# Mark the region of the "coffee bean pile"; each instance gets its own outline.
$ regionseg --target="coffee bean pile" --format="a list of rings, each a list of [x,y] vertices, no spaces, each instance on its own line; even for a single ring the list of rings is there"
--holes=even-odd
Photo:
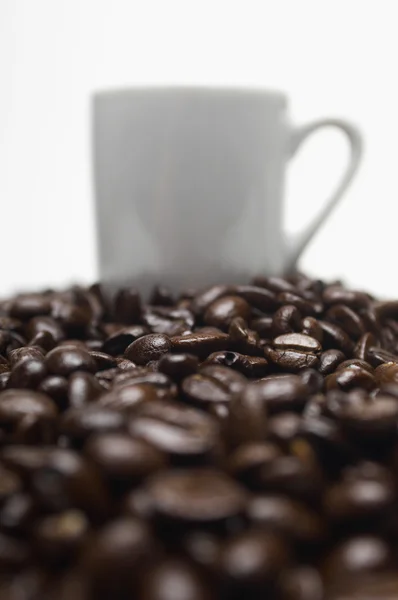
[[[175,299],[168,289],[157,288],[146,305],[134,289],[122,289],[108,302],[99,286],[21,295],[0,303],[0,599],[11,600],[397,600],[398,596],[398,301],[378,301],[365,293],[297,275],[289,278],[258,278],[250,285],[218,285],[202,291],[188,290]]]

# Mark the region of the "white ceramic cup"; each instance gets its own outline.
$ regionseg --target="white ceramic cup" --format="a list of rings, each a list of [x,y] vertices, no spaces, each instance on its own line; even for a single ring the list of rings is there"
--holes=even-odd
[[[302,251],[317,229],[343,195],[359,165],[362,148],[361,136],[354,126],[340,119],[323,119],[298,128],[291,125],[287,110],[287,98],[281,93],[262,90],[218,88],[172,88],[135,88],[119,91],[98,92],[94,97],[94,156],[100,280],[109,286],[135,284],[146,293],[154,284],[165,284],[178,289],[188,286],[196,287],[219,282],[241,282],[257,274],[281,274],[293,269]],[[283,199],[286,167],[303,140],[314,131],[328,126],[337,127],[346,133],[351,146],[351,154],[348,166],[337,188],[309,226],[298,236],[289,239],[285,234],[283,218]]]

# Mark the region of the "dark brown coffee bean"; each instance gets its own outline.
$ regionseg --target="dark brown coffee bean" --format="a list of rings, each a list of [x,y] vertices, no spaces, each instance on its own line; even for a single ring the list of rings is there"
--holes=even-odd
[[[164,334],[170,336],[182,335],[191,331],[194,325],[194,316],[190,310],[181,308],[155,307],[152,306],[146,309],[143,315],[142,319],[145,325],[154,333]]]
[[[377,383],[372,373],[361,367],[354,364],[344,368],[338,367],[337,371],[326,377],[325,382],[326,390],[337,389],[341,389],[347,391],[351,389],[360,388],[370,391],[377,387]]]
[[[126,426],[123,414],[97,405],[97,403],[93,403],[79,408],[71,408],[65,412],[60,421],[59,426],[60,432],[69,438],[74,442],[82,443],[92,434],[120,432],[125,430]]]
[[[33,528],[33,542],[35,551],[45,563],[56,564],[63,564],[81,549],[87,535],[89,526],[87,520],[81,511],[72,510],[53,515],[49,515],[36,522]]]
[[[182,379],[197,372],[199,364],[198,358],[191,354],[178,354],[176,353],[172,354],[168,353],[168,354],[163,355],[159,361],[158,367],[159,371],[166,374],[173,380],[178,382]]]
[[[378,385],[380,387],[386,384],[394,383],[398,383],[398,363],[392,362],[388,362],[378,366],[375,370],[374,373],[375,378]]]
[[[23,320],[27,320],[38,315],[48,315],[51,311],[51,303],[48,297],[38,294],[27,294],[16,297],[11,303],[9,309],[9,315],[14,318]]]
[[[33,358],[31,359],[27,358],[21,360],[13,366],[7,385],[8,388],[25,388],[36,389],[47,374],[47,370],[43,360]]]
[[[125,357],[132,361],[138,365],[144,365],[151,361],[158,360],[171,349],[171,341],[165,334],[149,334],[140,338],[139,338],[127,347],[125,351]]]
[[[259,474],[263,468],[266,468],[277,457],[282,456],[282,451],[280,447],[274,443],[269,441],[263,442],[253,442],[243,443],[230,454],[228,461],[228,470],[232,475],[250,487],[256,487],[258,483]]]
[[[215,285],[197,294],[193,299],[191,306],[194,314],[199,315],[203,315],[211,304],[220,298],[224,296],[235,292],[233,286],[219,285]]]
[[[203,364],[207,366],[218,365],[229,367],[237,371],[250,378],[259,378],[265,376],[269,371],[269,364],[266,358],[244,355],[237,352],[225,351],[211,353]]]
[[[221,552],[220,563],[221,574],[228,582],[242,591],[250,592],[263,585],[275,581],[282,570],[290,562],[290,548],[282,538],[274,533],[250,530],[234,537],[226,542]]]
[[[17,348],[13,350],[8,353],[8,359],[11,366],[12,367],[23,360],[34,359],[39,360],[43,360],[44,354],[41,348],[36,347],[24,346],[26,347]]]
[[[309,509],[303,504],[288,497],[270,494],[270,495],[253,496],[249,501],[247,507],[247,517],[251,526],[257,530],[262,530],[273,531],[287,537],[292,541],[307,544],[320,543],[325,537],[326,531],[325,524],[317,513]]]
[[[206,311],[204,317],[204,321],[207,325],[217,327],[223,330],[228,330],[233,318],[240,317],[248,321],[251,311],[248,302],[239,296],[224,296],[211,304]]]
[[[140,318],[142,310],[141,299],[139,294],[135,289],[129,288],[122,289],[115,295],[113,311],[114,312],[115,320],[121,323],[129,325],[130,324],[134,324],[138,322]]]
[[[117,363],[114,357],[106,353],[98,351],[91,351],[90,354],[94,360],[96,364],[96,372],[116,367]]]
[[[167,471],[156,474],[148,481],[147,489],[156,512],[163,517],[168,519],[193,523],[206,523],[220,521],[237,515],[243,511],[246,500],[246,494],[240,486],[220,471],[198,469],[193,472],[181,470],[177,471]]]
[[[353,340],[360,338],[365,332],[365,326],[360,316],[352,309],[342,304],[334,304],[326,313],[326,319],[341,327]]]
[[[346,358],[344,354],[339,350],[334,349],[330,349],[325,351],[321,353],[320,358],[318,370],[324,376],[328,375],[334,372],[337,368]]]
[[[82,371],[77,371],[70,376],[68,383],[68,394],[69,404],[71,407],[78,408],[83,406],[93,401],[99,397],[104,390],[98,381],[92,374]]]
[[[172,457],[194,458],[207,455],[212,452],[218,441],[219,430],[215,420],[201,411],[177,403],[162,401],[153,401],[141,405],[136,415],[133,415],[129,422],[129,430],[131,434],[144,440],[159,450],[168,454]]]
[[[302,382],[307,386],[308,392],[311,395],[316,394],[322,390],[324,381],[322,375],[317,371],[313,369],[305,369],[300,372],[299,376]]]
[[[156,285],[152,292],[149,300],[149,304],[155,306],[174,306],[174,301],[172,291],[167,286]]]
[[[206,583],[200,573],[195,571],[190,563],[171,557],[167,557],[151,568],[146,575],[141,591],[140,600],[215,600],[213,590]]]
[[[253,280],[253,284],[260,287],[263,287],[272,291],[276,292],[291,291],[295,290],[294,286],[291,282],[284,278],[275,276],[267,277],[260,276],[256,276]]]
[[[266,406],[262,399],[261,395],[257,390],[247,393],[247,388],[242,393],[232,399],[229,405],[229,411],[227,421],[226,437],[230,446],[235,447],[246,442],[257,442],[265,440],[267,417],[267,413]]]
[[[370,519],[379,518],[394,505],[396,498],[396,493],[393,479],[388,477],[377,477],[377,472],[374,477],[365,478],[361,477],[346,478],[330,487],[326,492],[324,499],[324,509],[329,518],[339,522],[344,521],[352,523],[356,521],[361,521],[368,524]]]
[[[338,304],[343,304],[354,309],[365,308],[370,304],[370,299],[368,295],[362,292],[348,290],[339,286],[328,286],[323,293],[323,300],[327,305]]]
[[[260,338],[258,333],[248,328],[246,321],[239,317],[232,320],[228,331],[230,338],[230,344],[231,348],[241,353],[256,356],[259,352],[259,344]]]
[[[223,386],[229,393],[234,395],[242,391],[247,383],[247,379],[241,374],[229,368],[217,365],[209,365],[203,364],[200,369],[200,373],[205,376],[212,378]]]
[[[47,331],[43,331],[38,333],[33,337],[29,340],[29,345],[38,347],[42,349],[46,353],[51,350],[56,346],[56,342],[50,333],[46,332]]]
[[[141,337],[150,333],[149,329],[141,325],[134,325],[123,329],[119,329],[110,335],[103,344],[102,350],[106,353],[115,356],[123,354],[127,347],[136,340]]]
[[[303,316],[313,316],[317,313],[316,306],[311,302],[305,299],[301,296],[296,293],[292,292],[282,292],[277,295],[277,299],[278,303],[285,305],[292,305],[296,307]]]
[[[370,347],[368,353],[367,359],[375,368],[379,365],[384,363],[393,362],[398,363],[398,356],[387,350],[385,350],[379,347]]]
[[[260,337],[266,339],[274,337],[274,325],[272,317],[260,317],[251,321],[251,325],[252,329],[258,333]]]
[[[0,510],[0,526],[2,531],[15,536],[23,536],[31,532],[32,524],[37,516],[38,510],[31,496],[24,492],[15,492],[3,501]]]
[[[136,365],[131,361],[122,357],[117,357],[116,359],[117,367],[119,370],[124,371],[129,370],[136,369]]]
[[[275,376],[268,379],[266,378],[260,381],[251,383],[247,386],[243,392],[243,399],[250,404],[260,403],[268,414],[273,414],[282,411],[294,409],[299,410],[302,408],[308,396],[308,390],[299,377],[294,375],[279,377]]]
[[[5,426],[14,428],[16,437],[23,440],[26,434],[29,438],[29,429],[39,422],[45,424],[54,422],[57,412],[54,402],[47,396],[38,392],[24,389],[19,390],[9,389],[0,393],[0,424]]]
[[[31,338],[41,333],[49,333],[56,343],[57,343],[65,338],[65,333],[62,327],[53,317],[47,316],[38,316],[30,319],[26,327],[27,336]]]
[[[188,376],[182,383],[181,388],[184,395],[187,400],[192,403],[199,406],[205,406],[208,404],[223,402],[229,402],[231,399],[231,394],[227,387],[221,382],[213,378],[202,373]]]
[[[272,322],[274,335],[279,335],[292,333],[300,330],[301,320],[301,315],[299,311],[296,306],[287,304],[279,308],[274,314]]]
[[[386,440],[395,435],[396,431],[398,416],[398,402],[394,397],[378,395],[373,401],[359,401],[355,403],[348,403],[337,411],[336,415],[344,426],[350,433],[363,439],[374,440]]]
[[[80,334],[85,331],[91,320],[91,312],[89,307],[81,307],[71,302],[61,298],[53,299],[51,316],[61,323],[62,326],[71,337],[76,334]]]
[[[302,326],[302,333],[310,336],[316,339],[321,345],[323,341],[323,331],[317,319],[312,317],[308,316],[302,320],[301,328]]]
[[[299,566],[285,570],[278,584],[281,597],[281,600],[324,600],[324,588],[321,576],[316,568],[309,566]]]
[[[278,443],[283,447],[288,448],[290,443],[299,434],[301,423],[301,417],[295,413],[289,412],[283,412],[268,419],[267,428],[267,433],[270,439]]]
[[[287,333],[279,336],[273,340],[273,344],[275,348],[283,350],[296,350],[306,352],[318,353],[322,350],[320,343],[316,339],[309,336],[305,334],[299,333]]]
[[[272,463],[261,471],[259,478],[259,489],[280,494],[286,494],[295,498],[312,501],[321,494],[322,486],[322,477],[320,472],[316,465],[306,459],[304,460],[294,456],[282,456],[276,458]]]
[[[103,433],[90,438],[85,447],[85,453],[98,467],[104,475],[112,480],[129,482],[130,484],[141,480],[145,477],[165,466],[166,462],[163,454],[143,440],[135,439],[128,435],[123,433]]]
[[[194,531],[190,530],[183,540],[183,552],[192,563],[201,568],[203,568],[208,572],[213,572],[217,577],[217,562],[220,554],[221,540],[215,535],[208,531]]]
[[[323,349],[338,349],[342,351],[347,357],[351,356],[354,348],[353,342],[341,327],[338,326],[329,322],[320,320],[319,323],[322,329],[324,337]]]
[[[82,371],[95,372],[96,368],[96,363],[87,350],[73,346],[63,345],[55,348],[46,355],[45,359],[45,363],[49,373],[68,377],[67,376],[76,371]]]
[[[316,368],[319,361],[318,357],[313,353],[296,350],[276,349],[267,346],[264,351],[267,359],[273,363],[279,368],[292,373],[295,373],[305,368]]]
[[[64,377],[56,375],[49,375],[41,382],[38,388],[38,391],[45,394],[51,398],[57,406],[59,410],[63,410],[67,407],[68,403],[68,380]]]
[[[127,517],[114,520],[106,524],[93,536],[85,550],[83,561],[84,568],[89,578],[92,598],[125,598],[127,593],[133,598],[134,584],[140,572],[146,565],[149,558],[154,551],[154,546],[151,534],[145,523],[131,517]]]
[[[326,561],[325,570],[326,575],[329,580],[335,581],[342,577],[353,576],[357,577],[387,569],[392,566],[393,557],[391,549],[385,540],[376,536],[363,536],[352,537],[342,542],[333,549]]]
[[[175,336],[171,338],[172,347],[173,351],[193,354],[201,358],[205,358],[210,354],[214,352],[227,349],[229,341],[229,335],[215,329],[211,331],[199,331],[189,334],[181,336]]]
[[[376,314],[378,319],[383,320],[390,317],[396,319],[398,315],[398,302],[394,300],[392,301],[378,301],[373,304],[373,308]]]
[[[268,290],[260,287],[248,285],[240,285],[234,287],[234,293],[245,300],[253,307],[261,311],[267,312],[276,308],[277,304],[276,295]]]
[[[343,370],[347,368],[353,368],[351,367],[362,369],[367,371],[372,374],[374,373],[374,369],[373,368],[367,361],[356,358],[351,358],[353,359],[348,359],[339,364],[336,370],[338,371]]]
[[[351,444],[344,432],[336,421],[321,414],[309,414],[301,423],[298,439],[302,438],[307,442],[312,449],[318,460],[328,472],[333,472],[338,471],[357,456],[357,451]]]
[[[126,413],[135,410],[140,404],[152,402],[161,398],[169,398],[167,390],[162,389],[148,383],[135,383],[134,380],[131,382],[126,382],[126,384],[113,389],[99,398],[98,405],[104,407],[114,410],[121,411]]]

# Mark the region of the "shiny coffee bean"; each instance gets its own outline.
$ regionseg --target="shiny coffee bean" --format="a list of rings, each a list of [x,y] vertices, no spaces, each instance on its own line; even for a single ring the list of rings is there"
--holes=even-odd
[[[129,430],[132,435],[144,440],[162,452],[166,453],[172,457],[188,459],[202,457],[210,454],[218,442],[219,429],[216,420],[201,411],[174,402],[164,401],[153,401],[141,405],[137,411],[131,418],[129,422]]]
[[[141,588],[140,600],[216,600],[210,585],[207,585],[200,572],[196,572],[190,563],[184,561],[184,560],[171,557],[167,557],[151,568],[150,568],[146,575],[145,580]]]
[[[92,374],[82,371],[77,371],[70,376],[68,383],[68,395],[69,405],[75,408],[79,408],[95,400],[105,391],[98,381]]]
[[[49,373],[68,377],[72,373],[76,371],[82,371],[95,372],[96,368],[96,363],[87,350],[73,346],[63,345],[65,346],[58,346],[48,353],[45,358],[45,363]]]
[[[44,354],[43,350],[38,347],[34,347],[27,346],[19,348],[11,350],[8,354],[8,359],[12,368],[18,363],[24,360],[30,359],[43,360]]]
[[[302,329],[302,333],[307,335],[318,340],[322,345],[323,339],[323,331],[317,319],[313,318],[314,317],[306,316],[302,321],[301,325]]]
[[[313,303],[305,299],[301,296],[294,292],[282,292],[277,295],[277,301],[281,304],[286,304],[295,306],[300,312],[303,317],[308,316],[313,316],[317,313],[316,308]]]
[[[297,375],[289,375],[281,377],[275,376],[251,383],[243,390],[243,397],[249,404],[253,404],[257,403],[262,405],[269,415],[286,410],[301,410],[308,397],[308,388]]]
[[[361,336],[358,341],[354,349],[354,357],[364,360],[368,360],[368,355],[370,347],[377,347],[377,340],[373,333],[368,331]]]
[[[205,374],[199,373],[197,374],[188,376],[182,383],[181,389],[186,399],[195,405],[200,406],[205,406],[209,404],[222,402],[223,403],[229,402],[231,398],[231,394],[227,387],[221,382]]]
[[[228,332],[230,337],[230,348],[239,352],[253,356],[257,355],[259,351],[259,347],[260,335],[255,331],[250,329],[244,319],[237,317],[231,321]]]
[[[166,519],[200,524],[221,521],[237,515],[243,511],[246,500],[246,493],[239,485],[221,472],[198,469],[194,472],[184,471],[167,471],[155,475],[148,481],[147,489],[156,513]]]
[[[124,481],[130,484],[139,481],[163,467],[166,463],[164,455],[158,450],[143,440],[135,439],[128,435],[123,433],[102,433],[95,436],[91,436],[86,445],[84,450],[86,455],[94,462],[105,476],[114,481]]]
[[[62,327],[53,317],[47,316],[36,316],[31,318],[27,324],[26,329],[27,336],[31,338],[41,333],[46,333],[50,334],[54,341],[57,343],[65,338],[65,333]]]
[[[301,315],[299,311],[295,305],[288,305],[281,306],[274,314],[272,322],[273,330],[274,335],[279,335],[292,333],[300,330],[301,322]]]
[[[392,362],[388,362],[383,364],[382,364],[377,367],[374,372],[374,376],[378,386],[381,387],[386,384],[398,383],[398,363]]]
[[[19,390],[9,389],[0,393],[0,424],[14,430],[17,439],[24,441],[34,440],[37,435],[40,438],[46,435],[46,429],[47,425],[51,429],[57,415],[57,409],[53,401],[47,396],[38,392],[23,389]],[[42,424],[43,430],[40,429]]]
[[[41,315],[48,315],[51,311],[51,303],[48,297],[38,294],[27,294],[16,297],[11,303],[9,310],[9,315],[14,318],[23,320],[27,320],[33,317]]]
[[[366,332],[364,323],[358,313],[357,313],[352,309],[342,304],[334,304],[325,314],[327,320],[339,326],[354,340],[359,338]]]
[[[113,368],[117,365],[116,359],[110,355],[106,353],[94,350],[89,353],[94,360],[96,364],[96,372],[100,371]],[[100,345],[102,345],[101,343],[100,341]]]
[[[320,344],[317,339],[311,337],[305,334],[299,333],[287,333],[279,336],[273,340],[273,344],[276,349],[287,350],[296,350],[306,352],[319,353],[322,349]]]
[[[119,328],[105,340],[102,347],[102,351],[113,356],[115,356],[123,354],[127,347],[136,340],[141,337],[150,333],[149,329],[142,325],[134,325],[121,329]]]
[[[222,366],[209,364],[211,365],[202,365],[200,369],[200,375],[211,378],[223,386],[231,395],[235,395],[243,390],[247,383],[247,379],[242,374],[231,369]]]
[[[277,457],[282,456],[282,449],[276,444],[269,441],[263,442],[252,442],[244,443],[237,447],[230,455],[228,461],[228,471],[237,479],[241,481],[247,486],[255,488],[258,483],[259,477],[259,473]]]
[[[94,434],[102,434],[120,432],[126,429],[125,418],[122,413],[106,408],[99,406],[96,402],[76,408],[71,408],[64,413],[59,423],[59,431],[64,435],[73,443],[81,444],[90,436]]]
[[[340,286],[328,286],[323,293],[323,300],[326,305],[343,304],[355,309],[366,308],[370,303],[370,299],[368,295],[362,292],[356,291],[348,290]]]
[[[361,439],[370,440],[386,440],[390,436],[395,436],[398,417],[398,401],[390,396],[384,396],[380,395],[373,401],[367,401],[350,404],[340,408],[337,414],[340,421],[346,430]]]
[[[298,566],[285,570],[279,582],[279,589],[282,600],[324,600],[324,588],[322,579],[316,568],[309,566],[302,566]]]
[[[238,296],[224,296],[211,304],[206,311],[204,317],[204,321],[206,325],[213,326],[227,331],[234,317],[240,317],[247,321],[250,316],[250,305],[242,298]]]
[[[37,388],[46,376],[47,370],[43,360],[32,358],[27,358],[21,360],[13,366],[10,375],[7,386],[8,388],[37,389]]]
[[[159,371],[166,374],[173,380],[178,382],[184,378],[197,372],[199,364],[198,358],[191,354],[173,354],[169,353],[162,356],[159,361],[158,367]]]
[[[281,496],[273,494],[267,495],[257,495],[252,497],[248,502],[246,514],[251,526],[256,530],[273,531],[280,534],[296,543],[307,544],[313,544],[321,542],[325,538],[326,532],[325,524],[321,518],[315,511],[311,510],[301,503],[285,496]]]
[[[266,312],[277,308],[277,300],[275,294],[264,288],[252,285],[239,285],[234,287],[234,293],[244,299],[251,306],[261,311]]]
[[[343,368],[338,367],[337,371],[326,377],[325,382],[326,390],[337,389],[341,389],[347,391],[351,389],[360,388],[370,391],[377,387],[377,383],[374,376],[368,370],[354,364],[353,365]]]
[[[318,321],[322,329],[324,338],[323,347],[325,349],[337,349],[342,351],[347,357],[351,356],[354,348],[354,344],[346,332],[339,326],[329,322],[321,320]]]
[[[260,473],[259,489],[280,494],[286,494],[295,498],[306,500],[313,500],[321,494],[322,484],[322,477],[320,472],[316,465],[306,459],[301,459],[295,456],[282,456],[277,458],[265,469]]]
[[[135,289],[129,288],[121,289],[116,295],[114,302],[113,312],[116,320],[120,323],[127,324],[127,325],[137,323],[140,318],[142,310],[141,299],[139,294]]]
[[[206,358],[210,353],[227,349],[229,341],[229,335],[222,332],[216,329],[210,331],[200,331],[180,336],[175,336],[171,338],[172,348],[173,351],[192,354],[202,359]]]
[[[314,369],[305,369],[300,372],[299,376],[301,380],[307,388],[310,395],[315,394],[321,391],[323,387],[323,382],[324,382],[323,378],[319,372]]]
[[[144,403],[150,403],[161,398],[168,398],[169,396],[167,389],[158,388],[150,383],[135,383],[134,380],[130,382],[128,381],[123,385],[119,385],[101,396],[98,400],[98,405],[102,407],[117,411],[122,411],[126,413],[133,411],[140,405]]]
[[[282,412],[268,419],[267,428],[267,433],[270,439],[278,443],[283,447],[289,447],[289,443],[294,440],[300,431],[301,423],[301,416],[295,413],[289,412]]]
[[[214,302],[220,298],[226,295],[233,293],[233,287],[224,285],[215,285],[200,292],[194,297],[191,306],[194,313],[199,316],[204,314],[209,306]]]
[[[241,373],[247,377],[256,379],[264,376],[269,373],[270,370],[268,361],[263,357],[244,355],[237,352],[225,351],[211,353],[203,363],[206,366],[218,365],[230,368]]]
[[[392,566],[393,557],[391,549],[386,541],[376,536],[364,535],[346,539],[335,547],[326,560],[325,569],[326,577],[330,580],[338,580],[345,577],[352,576],[358,577],[385,570]]]
[[[125,357],[138,365],[144,365],[151,361],[158,360],[171,349],[171,341],[165,334],[149,334],[139,338],[127,347],[125,351]]]
[[[318,357],[312,353],[303,351],[286,349],[276,349],[269,347],[265,349],[265,357],[280,369],[295,373],[305,368],[316,368],[319,361]]]
[[[232,585],[250,592],[266,584],[276,580],[281,571],[290,561],[290,549],[282,537],[270,532],[263,532],[256,530],[250,530],[234,537],[226,542],[222,550],[220,558],[220,568],[222,576]]]
[[[50,375],[45,377],[38,387],[38,391],[50,397],[55,403],[59,410],[64,410],[68,405],[68,380],[64,377],[57,375]]]

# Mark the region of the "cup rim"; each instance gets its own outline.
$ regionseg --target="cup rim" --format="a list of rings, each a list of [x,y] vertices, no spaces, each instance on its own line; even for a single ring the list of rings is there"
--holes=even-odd
[[[279,90],[260,86],[219,85],[195,84],[152,84],[144,85],[140,84],[138,85],[109,87],[109,88],[98,89],[92,92],[91,96],[94,101],[105,98],[116,96],[139,94],[173,94],[181,96],[188,95],[194,95],[198,96],[207,94],[249,97],[260,96],[279,102],[286,106],[288,99],[287,94]]]

